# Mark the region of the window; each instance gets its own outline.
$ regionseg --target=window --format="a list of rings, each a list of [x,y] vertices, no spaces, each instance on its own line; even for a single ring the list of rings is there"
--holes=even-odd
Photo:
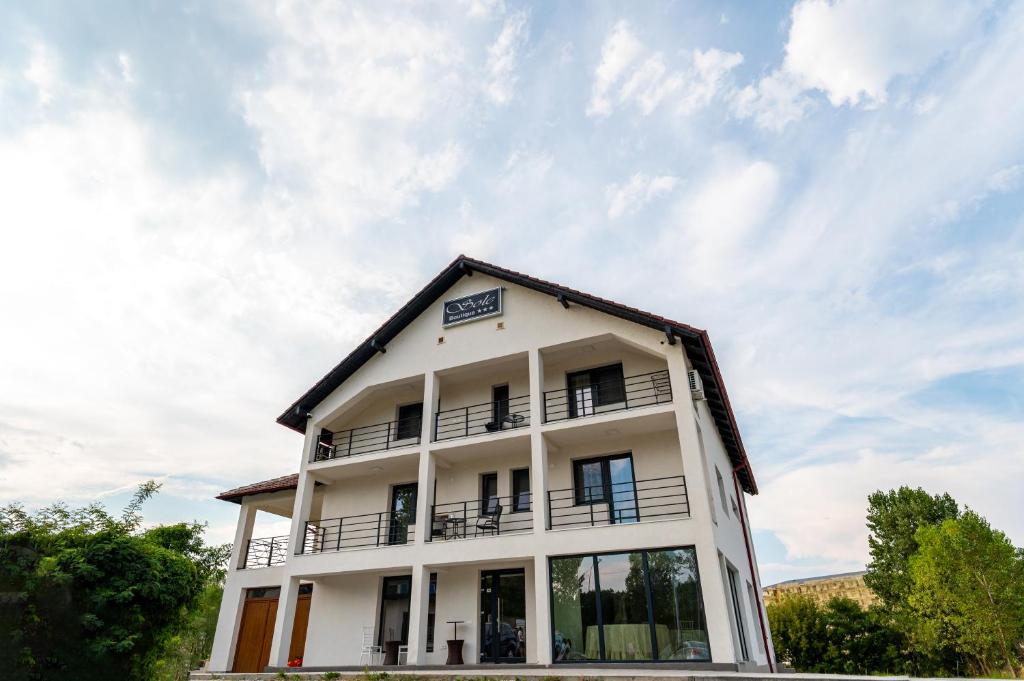
[[[419,438],[421,433],[422,411],[423,403],[417,403],[400,406],[398,409],[398,416],[395,439],[400,440],[412,438]]]
[[[626,553],[555,558],[550,559],[553,630],[553,659],[557,662],[641,660],[711,661],[694,548],[627,552]]]
[[[500,425],[509,413],[509,385],[492,386],[492,422]]]
[[[747,589],[748,597],[752,615],[752,623],[759,610],[753,587],[749,581],[746,583]],[[755,635],[759,652],[763,655],[765,653],[764,642],[760,636]]]
[[[717,466],[715,466],[715,471],[719,493],[719,497],[722,508],[728,518],[728,508],[726,502],[726,495],[723,477],[722,476]]]
[[[608,504],[609,521],[614,523],[637,522],[639,512],[636,493],[636,488],[631,454],[628,453],[592,459],[574,461],[574,493],[576,505],[601,504]]]
[[[625,391],[622,364],[608,366],[567,374],[567,388],[569,395],[569,418],[594,414],[597,407],[623,402],[625,398]]]
[[[429,598],[426,647],[426,652],[433,652],[434,648],[435,616],[437,581],[437,574],[431,572],[429,586]]]
[[[727,565],[726,567],[728,575],[730,594],[736,627],[736,633],[739,640],[740,651],[740,658],[745,661],[749,659],[747,638],[746,636],[744,619],[738,592],[738,584],[739,578],[735,569]]]
[[[491,515],[496,512],[496,508],[499,502],[497,490],[497,473],[486,473],[481,476],[481,492],[480,503],[481,515]]]
[[[531,507],[530,480],[529,469],[512,470],[512,512],[524,512],[529,511]]]
[[[739,517],[739,509],[735,498],[730,495],[730,499],[732,511],[735,517]]]

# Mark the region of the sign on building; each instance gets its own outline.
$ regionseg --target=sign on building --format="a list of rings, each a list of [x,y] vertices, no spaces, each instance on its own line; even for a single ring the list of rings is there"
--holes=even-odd
[[[472,294],[444,302],[442,324],[446,327],[477,320],[502,314],[502,287],[492,289]]]

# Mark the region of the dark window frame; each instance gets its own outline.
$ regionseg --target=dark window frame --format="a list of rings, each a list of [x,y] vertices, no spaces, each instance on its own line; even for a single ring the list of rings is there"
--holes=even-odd
[[[678,546],[557,555],[548,557],[548,598],[549,620],[552,626],[548,644],[550,646],[553,664],[558,665],[575,664],[594,665],[650,663],[666,664],[679,663],[677,659],[662,660],[658,651],[654,611],[651,605],[651,586],[648,565],[648,555],[652,553],[687,550],[692,551],[695,559],[697,555],[696,545]],[[645,576],[644,580],[645,594],[648,604],[648,622],[654,659],[650,660],[625,660],[619,661],[607,659],[604,636],[604,620],[602,611],[600,573],[598,557],[609,555],[615,555],[625,553],[642,553]],[[593,569],[595,590],[598,595],[595,606],[597,620],[600,660],[555,660],[555,601],[551,577],[553,561],[562,559],[579,558],[590,559]],[[707,627],[707,611],[704,592],[698,562],[695,560],[693,568],[699,596],[700,609],[704,613],[705,631]],[[708,660],[686,662],[697,664],[710,664],[714,661],[709,634],[708,639]]]
[[[396,422],[394,436],[394,441],[421,437],[423,410],[423,402],[412,402],[406,404],[398,405],[396,409]],[[402,411],[411,407],[419,407],[419,414],[416,416],[402,416]],[[415,423],[415,429],[411,428],[413,423]],[[415,432],[408,432],[413,429]]]
[[[492,396],[492,422],[500,425],[510,413],[510,385],[506,383],[491,386]],[[497,393],[503,389],[504,391],[504,399],[500,398]]]
[[[511,493],[510,513],[530,512],[532,508],[532,487],[530,477],[530,468],[523,468],[510,470]],[[520,495],[524,492],[531,494],[524,505],[520,504]],[[517,488],[517,476],[520,481],[525,479],[526,489]]]
[[[635,504],[638,504],[638,493],[636,487],[636,476],[635,463],[631,449],[630,451],[572,460],[572,467],[574,502],[574,506],[584,506],[604,503],[608,503],[612,500],[614,491],[611,487],[610,461],[618,459],[628,458],[633,475],[633,496]],[[592,493],[588,499],[584,491],[585,487],[583,484],[582,465],[599,463],[601,467],[601,498],[595,498]]]
[[[566,392],[568,400],[569,417],[574,418],[578,416],[580,407],[576,402],[573,379],[577,377],[586,376],[588,382],[582,385],[591,387],[591,403],[587,406],[592,413],[598,407],[625,402],[626,394],[624,368],[622,362],[614,363],[566,373]]]
[[[494,499],[494,505],[500,503],[500,496],[498,492],[498,472],[480,473],[479,515],[494,515],[495,511],[490,502],[490,499]],[[487,483],[493,479],[493,496],[488,496]]]

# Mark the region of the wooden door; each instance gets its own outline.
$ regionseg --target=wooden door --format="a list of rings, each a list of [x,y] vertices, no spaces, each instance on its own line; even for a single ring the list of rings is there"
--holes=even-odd
[[[278,598],[245,599],[232,672],[247,673],[263,672],[269,663],[270,654],[278,604]],[[311,598],[310,595],[300,595],[297,600],[296,610],[289,652],[289,660],[303,657]]]

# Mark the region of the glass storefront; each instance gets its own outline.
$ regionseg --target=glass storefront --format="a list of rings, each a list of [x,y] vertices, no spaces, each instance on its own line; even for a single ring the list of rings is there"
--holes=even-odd
[[[711,661],[694,548],[677,549],[554,558],[550,561],[553,628],[553,659],[558,662],[585,661]]]

